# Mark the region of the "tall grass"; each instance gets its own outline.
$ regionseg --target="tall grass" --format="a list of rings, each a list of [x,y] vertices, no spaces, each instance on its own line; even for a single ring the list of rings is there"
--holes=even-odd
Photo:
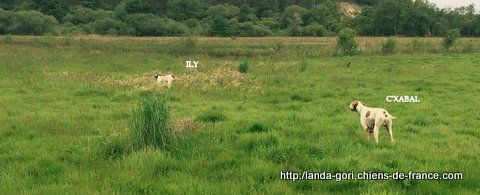
[[[138,107],[133,111],[132,126],[132,143],[135,148],[143,148],[149,146],[166,149],[172,147],[175,142],[175,138],[171,130],[168,126],[170,118],[170,112],[167,103],[168,98],[164,95],[161,95],[149,93],[144,93],[141,97]]]

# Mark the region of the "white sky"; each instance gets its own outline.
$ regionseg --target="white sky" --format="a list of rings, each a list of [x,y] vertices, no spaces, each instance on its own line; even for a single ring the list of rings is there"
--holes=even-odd
[[[444,8],[449,7],[454,8],[462,6],[466,6],[472,4],[474,4],[477,12],[480,10],[480,0],[427,0],[430,2],[435,4],[440,8]]]

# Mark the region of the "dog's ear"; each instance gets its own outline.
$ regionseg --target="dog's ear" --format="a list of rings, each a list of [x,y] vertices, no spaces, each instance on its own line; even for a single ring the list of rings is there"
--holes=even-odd
[[[352,108],[353,106],[352,111],[356,111],[356,107],[358,106],[358,101],[353,101],[352,104]]]

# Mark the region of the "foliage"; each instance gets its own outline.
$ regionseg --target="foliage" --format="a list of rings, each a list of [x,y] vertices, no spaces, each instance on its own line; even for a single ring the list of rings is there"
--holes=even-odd
[[[210,35],[215,36],[224,36],[222,37],[230,36],[230,27],[226,18],[222,16],[215,16],[214,20],[213,18],[213,23],[210,29]]]
[[[460,35],[460,33],[459,29],[452,29],[448,31],[447,31],[446,35],[443,39],[442,45],[448,50],[454,45],[457,39]]]
[[[357,44],[355,40],[356,34],[355,30],[354,30],[350,28],[344,28],[338,33],[337,38],[337,46],[338,54],[343,55],[354,55],[358,53]]]
[[[12,34],[31,35],[43,35],[49,33],[53,33],[55,27],[58,23],[54,17],[50,16],[44,15],[40,12],[36,11],[18,11],[13,17],[11,28]]]
[[[452,9],[440,9],[433,4],[425,1],[403,0],[384,0],[380,1],[370,0],[346,1],[350,3],[358,3],[361,7],[354,17],[349,13],[342,13],[341,5],[346,4],[336,0],[310,1],[224,1],[220,2],[203,0],[171,0],[165,1],[143,0],[84,0],[80,1],[38,0],[22,1],[4,0],[0,5],[0,34],[32,34],[31,32],[13,31],[12,25],[14,16],[27,10],[40,12],[46,16],[52,16],[59,22],[53,26],[58,28],[62,34],[68,33],[77,34],[112,34],[142,36],[201,35],[208,36],[315,36],[336,35],[342,29],[347,27],[355,29],[360,36],[392,36],[396,35],[415,36],[444,36],[449,29],[459,29],[461,36],[480,36],[480,15],[473,5],[465,6]],[[142,21],[135,24],[129,22],[143,13]],[[109,29],[94,29],[103,25]],[[115,25],[112,21],[118,21],[124,24]],[[33,17],[26,20],[34,20]],[[45,32],[54,34],[57,32]]]
[[[11,35],[9,34],[8,34],[4,36],[3,41],[5,44],[11,44],[13,41],[13,39]]]
[[[393,54],[396,46],[397,45],[397,41],[392,37],[389,37],[391,38],[388,38],[386,42],[382,43],[382,46],[381,51],[382,55],[384,55]]]

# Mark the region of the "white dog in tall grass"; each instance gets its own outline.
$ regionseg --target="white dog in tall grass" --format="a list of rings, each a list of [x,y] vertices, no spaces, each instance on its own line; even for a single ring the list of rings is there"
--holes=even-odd
[[[379,108],[372,108],[368,107],[363,103],[359,101],[354,101],[350,103],[350,107],[351,111],[359,112],[360,116],[360,121],[368,140],[370,139],[370,135],[373,131],[375,142],[378,143],[379,130],[381,126],[385,126],[390,137],[391,142],[394,143],[392,125],[394,117],[388,113],[385,109]]]
[[[162,83],[166,84],[168,88],[170,88],[174,79],[176,78],[172,75],[171,74],[163,75],[156,74],[155,77],[155,78],[157,82],[158,83]]]

